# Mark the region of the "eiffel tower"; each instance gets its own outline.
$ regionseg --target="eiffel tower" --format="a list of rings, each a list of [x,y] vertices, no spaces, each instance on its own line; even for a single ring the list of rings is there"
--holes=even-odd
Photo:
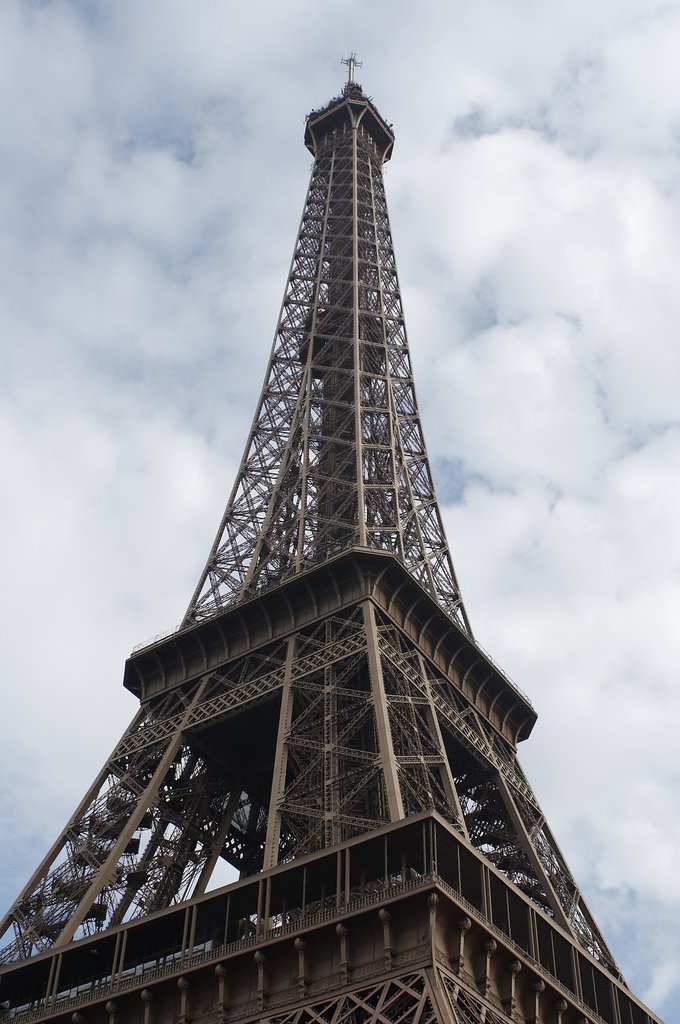
[[[140,701],[139,711],[62,832],[2,922],[0,1002],[4,1016],[18,1022],[225,1024],[258,1020],[276,1024],[500,1024],[509,1020],[535,1024],[659,1024],[631,993],[557,845],[515,754],[537,719],[531,705],[476,642],[463,604],[438,509],[418,413],[381,169],[393,152],[394,132],[355,80],[355,55],[342,94],[308,116],[304,139],[315,158],[266,378],[234,487],[195,593],[177,632],[134,653],[126,663],[124,684]],[[239,880],[215,890],[209,884],[219,862],[230,864]]]

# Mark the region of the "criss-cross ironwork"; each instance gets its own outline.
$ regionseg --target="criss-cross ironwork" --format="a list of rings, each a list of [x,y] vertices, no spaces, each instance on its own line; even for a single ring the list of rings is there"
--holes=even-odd
[[[650,1024],[652,1017],[633,999],[573,877],[517,759],[517,743],[528,736],[537,718],[530,704],[478,645],[470,631],[442,527],[417,409],[382,177],[394,140],[391,130],[351,77],[341,96],[308,118],[305,140],[315,160],[266,379],[239,472],[205,570],[179,631],[134,653],[126,664],[125,686],[140,699],[140,709],[66,826],[0,925],[0,1004],[23,1022],[36,1022],[99,1000],[113,1024],[120,998],[143,977],[147,985],[233,956],[231,1015],[222,963],[203,981],[189,1016],[189,981],[179,976],[179,1012],[166,999],[157,1017],[212,1024],[261,1019],[287,1024],[486,1022],[504,1020],[574,1022],[586,1012],[609,1024]],[[321,929],[318,956],[296,935],[297,995],[287,989],[292,974],[281,939],[306,929]],[[364,914],[354,947],[364,973],[353,980],[345,914]],[[219,896],[208,892],[219,863],[229,864],[240,878]],[[390,917],[393,898],[408,901],[422,888],[429,900]],[[269,981],[262,945],[279,941]],[[153,1024],[150,988],[143,989],[144,1024]],[[241,963],[251,944],[258,946],[250,975]],[[334,918],[338,952],[329,952],[328,925]],[[123,1020],[138,1021],[138,1005],[127,1002]],[[439,898],[452,903],[437,925]],[[533,975],[518,983],[521,960]],[[271,984],[279,993],[266,1015]],[[365,917],[379,908],[378,929]]]
[[[344,95],[308,119],[306,142],[315,160],[266,378],[238,475],[206,566],[186,614],[185,622],[200,621],[349,547],[379,548],[394,553],[443,608],[469,632],[469,626],[441,521],[418,412],[381,168],[392,152],[393,134],[356,83],[347,83]]]

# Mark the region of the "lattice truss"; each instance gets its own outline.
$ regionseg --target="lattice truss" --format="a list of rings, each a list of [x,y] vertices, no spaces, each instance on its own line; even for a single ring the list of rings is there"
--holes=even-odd
[[[240,723],[244,707],[257,706],[275,694],[284,677],[285,645],[274,645],[266,651],[247,656],[189,686],[143,705],[63,832],[0,926],[5,945],[0,953],[0,961],[19,959],[75,938],[94,933],[177,902],[204,890],[220,855],[247,874],[261,865],[272,762],[259,763],[250,743],[232,738],[227,750],[219,743],[230,735],[223,722]]]
[[[204,891],[220,857],[245,874],[335,845],[356,835],[434,807],[497,868],[606,967],[616,966],[581,896],[511,747],[475,710],[453,681],[440,673],[387,617],[365,601],[205,675],[199,682],[144,704],[61,836],[4,921],[1,934],[8,933],[0,959],[11,960],[142,915]]]
[[[480,997],[478,993],[474,993],[462,986],[458,980],[452,978],[443,971],[437,971],[441,988],[447,997],[441,1001],[451,1013],[454,1024],[507,1024],[508,1015],[502,1014],[490,1006]]]
[[[402,976],[363,986],[352,991],[314,1000],[294,1010],[268,1015],[261,1020],[267,1024],[507,1024],[508,1017],[494,1009],[484,1000],[438,970],[438,980],[433,979],[431,970],[406,973]]]
[[[451,821],[459,816],[446,766],[446,754],[433,736],[433,711],[427,699],[413,689],[409,682],[379,660],[375,623],[368,605],[360,605],[351,613],[326,619],[320,626],[298,637],[290,678],[282,695],[282,729],[276,757],[276,776],[270,815],[269,864],[326,848],[427,807],[434,807]]]
[[[580,944],[605,966],[617,970],[615,961],[585,903],[517,759],[515,749],[479,715],[455,685],[417,653],[410,641],[385,617],[378,615],[380,646],[383,664],[389,661],[414,692],[419,692],[428,698],[439,726],[456,797],[468,840],[534,902],[566,928]]]
[[[266,1015],[267,1024],[434,1024],[441,1019],[437,1011],[431,984],[424,972],[413,972],[402,976],[362,987],[353,991],[318,999],[292,1011]],[[459,1018],[453,1017],[454,1022],[458,1023]]]
[[[239,472],[207,563],[187,612],[185,623],[207,619],[225,606],[251,595],[354,544],[393,551],[409,570],[464,629],[470,630],[441,522],[418,413],[382,175],[383,154],[354,112],[359,128],[353,131],[348,123],[328,131],[316,145],[315,161],[265,382]]]

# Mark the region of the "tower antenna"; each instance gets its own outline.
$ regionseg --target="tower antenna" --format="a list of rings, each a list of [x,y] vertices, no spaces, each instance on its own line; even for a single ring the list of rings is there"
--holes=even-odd
[[[356,80],[355,75],[356,68],[362,68],[363,62],[357,60],[357,53],[351,52],[347,58],[341,59],[341,63],[348,67],[348,72],[347,85],[355,84]]]

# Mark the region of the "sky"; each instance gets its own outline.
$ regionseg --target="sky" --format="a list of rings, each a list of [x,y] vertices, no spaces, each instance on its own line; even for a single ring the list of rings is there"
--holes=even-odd
[[[680,1018],[679,743],[680,475],[680,288],[680,4],[637,0],[391,1],[252,3],[176,0],[4,0],[0,7],[0,461],[4,491],[0,505],[0,658],[3,740],[0,750],[0,903],[9,906],[99,770],[136,708],[121,684],[124,660],[136,644],[170,631],[180,620],[199,577],[235,475],[262,381],[311,167],[302,139],[305,115],[339,93],[345,75],[339,59],[354,50],[364,63],[357,76],[397,135],[386,184],[422,420],[457,575],[476,637],[533,701],[540,718],[520,757],[562,850],[633,990],[667,1021]]]

